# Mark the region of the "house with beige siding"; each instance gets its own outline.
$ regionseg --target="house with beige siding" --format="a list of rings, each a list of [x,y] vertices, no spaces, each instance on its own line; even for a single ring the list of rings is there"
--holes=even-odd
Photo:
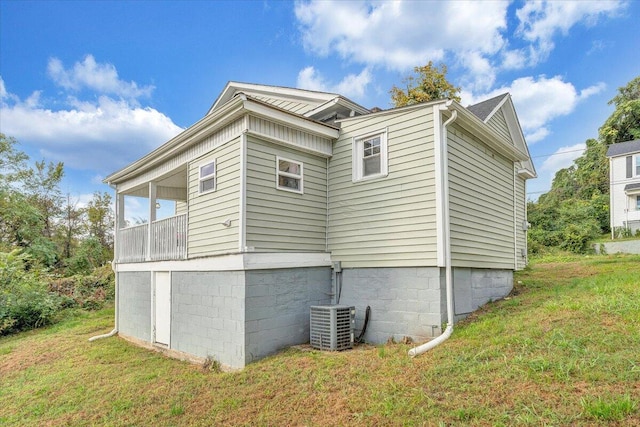
[[[610,145],[607,152],[610,166],[610,223],[613,237],[616,230],[621,229],[627,229],[632,233],[636,233],[640,228],[640,140],[635,140]]]
[[[116,332],[126,339],[182,357],[201,359],[211,357],[235,369],[290,345],[309,342],[310,306],[339,304],[356,307],[355,330],[363,330],[367,306],[371,314],[363,339],[374,344],[407,337],[420,343],[440,334],[448,318],[460,319],[487,302],[506,296],[513,287],[513,272],[527,265],[526,181],[536,175],[510,96],[505,94],[466,108],[450,99],[373,112],[337,94],[230,81],[203,119],[147,155],[104,179],[116,190],[115,266],[117,283]],[[127,225],[126,198],[143,198],[148,205],[148,223]],[[175,216],[160,219],[156,217],[156,200],[175,202]]]

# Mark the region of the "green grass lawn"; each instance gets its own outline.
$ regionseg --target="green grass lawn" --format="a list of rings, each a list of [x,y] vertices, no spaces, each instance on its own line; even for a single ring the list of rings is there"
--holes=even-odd
[[[432,351],[413,359],[407,358],[408,345],[362,346],[347,352],[331,353],[291,349],[246,367],[242,372],[222,373],[167,358],[132,345],[116,337],[89,343],[87,337],[112,330],[113,310],[80,314],[52,327],[0,339],[0,426],[93,425],[152,425],[156,426],[187,425],[377,425],[640,425],[640,256],[567,257],[561,259],[541,259],[516,277],[515,291],[509,298],[489,305],[457,326],[451,338]]]

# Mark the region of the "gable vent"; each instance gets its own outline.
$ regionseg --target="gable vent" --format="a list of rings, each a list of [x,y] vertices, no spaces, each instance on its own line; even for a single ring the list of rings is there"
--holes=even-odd
[[[327,305],[325,306],[311,306],[310,310],[310,342],[312,347],[321,350],[330,350],[335,351],[353,348],[354,338],[355,307],[343,305]]]

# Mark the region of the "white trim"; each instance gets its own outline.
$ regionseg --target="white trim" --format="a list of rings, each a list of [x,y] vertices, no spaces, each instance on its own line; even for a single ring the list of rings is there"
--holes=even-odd
[[[443,205],[442,178],[443,169],[442,164],[441,135],[441,114],[440,110],[442,106],[440,103],[433,106],[433,123],[434,159],[435,187],[436,230],[436,249],[437,267],[445,267],[444,239],[443,218]]]
[[[517,168],[514,162],[512,169],[513,189],[513,221],[514,243],[514,271],[518,270],[518,253],[517,249],[518,245],[518,236],[517,213],[517,195],[516,182]]]
[[[242,253],[245,249],[246,243],[246,186],[247,188],[246,179],[247,149],[247,135],[245,131],[241,136],[240,143],[240,180],[239,203],[239,234],[238,239],[239,249]],[[245,124],[249,117],[245,116]]]
[[[280,252],[276,253],[246,253],[194,259],[181,261],[164,261],[133,263],[117,263],[116,272],[171,271],[230,271],[253,270],[310,267],[328,267],[332,266],[330,253],[300,253],[296,252],[288,253]]]
[[[304,194],[304,166],[303,162],[296,160],[286,158],[276,155],[276,162],[275,167],[276,171],[275,184],[277,190],[279,190],[296,193],[297,194]],[[283,161],[299,165],[300,174],[296,174],[283,171],[280,170],[279,165],[280,161]],[[288,187],[284,186],[280,186],[279,181],[280,176],[291,178],[299,180],[299,189],[295,189]]]
[[[332,126],[328,125],[305,118],[299,116],[294,113],[278,110],[277,107],[265,105],[248,99],[244,101],[244,109],[249,112],[253,113],[258,116],[264,117],[291,127],[297,128],[309,132],[331,139],[337,139],[340,133],[339,129]]]
[[[316,150],[306,146],[296,144],[289,141],[271,136],[254,130],[248,129],[247,131],[248,135],[276,144],[294,148],[297,150],[306,152],[323,157],[329,157],[332,155],[331,148],[331,144],[327,144],[329,151]]]
[[[198,195],[202,195],[210,193],[215,192],[217,187],[217,162],[215,158],[207,161],[204,161],[198,164]],[[202,189],[202,182],[211,180],[213,180],[213,188],[208,189],[204,191]],[[202,173],[203,168],[211,165],[213,166],[213,173],[203,176]]]
[[[352,138],[352,183],[379,179],[388,176],[388,128],[384,128],[384,129],[371,132],[360,136],[356,136]],[[380,172],[373,175],[364,176],[363,157],[361,153],[363,149],[363,144],[364,142],[378,137],[380,138]]]

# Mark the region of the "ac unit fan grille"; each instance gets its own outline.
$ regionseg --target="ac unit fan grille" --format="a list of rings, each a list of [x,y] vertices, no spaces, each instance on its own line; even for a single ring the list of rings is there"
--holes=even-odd
[[[321,350],[341,350],[348,349],[353,347],[355,306],[334,305],[332,306],[312,306],[310,314],[310,342],[312,347]]]

